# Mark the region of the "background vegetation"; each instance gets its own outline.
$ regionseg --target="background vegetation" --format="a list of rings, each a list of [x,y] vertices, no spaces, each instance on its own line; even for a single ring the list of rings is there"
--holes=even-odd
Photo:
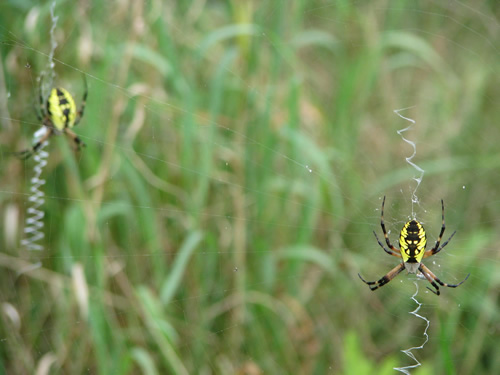
[[[460,288],[443,290],[440,298],[425,290],[426,282],[418,280],[421,314],[431,320],[427,345],[414,353],[423,365],[415,374],[500,374],[499,257],[500,228],[499,81],[499,7],[496,1],[257,1],[233,0],[57,2],[55,83],[68,89],[80,104],[85,74],[90,89],[85,116],[76,130],[88,147],[76,153],[64,137],[51,138],[49,163],[44,171],[46,201],[43,252],[30,252],[20,246],[34,161],[20,161],[7,153],[26,148],[39,125],[33,111],[41,72],[47,69],[51,29],[50,1],[3,1],[0,6],[0,120],[1,124],[0,207],[0,374],[41,374],[393,374],[392,368],[414,363],[399,350],[423,344],[425,322],[411,315],[416,277],[403,275],[384,288],[373,293],[357,278],[378,279],[398,263],[379,248],[371,231],[379,231],[381,197],[387,195],[386,220],[394,243],[402,225],[411,215],[415,171],[404,161],[413,151],[395,131],[411,125],[392,111],[411,106],[401,114],[417,122],[404,136],[417,142],[415,162],[427,171],[417,192],[422,204],[414,206],[416,217],[425,224],[432,245],[440,229],[440,198],[445,200],[448,235],[458,230],[447,249],[426,263],[444,282],[457,283],[470,271],[471,277]],[[39,259],[41,268],[29,268]]]

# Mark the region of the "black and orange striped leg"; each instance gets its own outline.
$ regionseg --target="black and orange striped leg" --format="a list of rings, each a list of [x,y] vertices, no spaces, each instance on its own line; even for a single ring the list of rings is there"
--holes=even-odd
[[[433,248],[425,252],[423,258],[425,258],[436,254],[440,251],[447,245],[454,235],[455,235],[456,231],[452,233],[452,234],[445,243],[441,246],[440,247],[440,243],[446,227],[445,228],[444,207],[444,202],[445,201],[441,200],[442,206],[442,227],[440,233],[436,242]]]
[[[44,102],[42,90],[43,76],[42,76],[40,80],[39,86],[38,99],[39,100],[38,105],[38,109],[36,106],[35,108],[35,112],[38,119],[41,123],[43,123],[46,116],[46,103]]]
[[[64,132],[75,144],[77,148],[77,150],[80,150],[81,148],[86,146],[86,145],[74,132],[67,128],[65,128]]]
[[[88,86],[85,74],[83,76],[84,83],[84,87],[85,87],[81,105],[80,108],[77,113],[76,119],[73,126],[79,125],[78,124],[83,116],[86,105],[86,102],[88,94]]]
[[[47,141],[49,137],[53,134],[53,132],[52,128],[47,127],[47,129],[45,135],[32,147],[22,151],[18,152],[14,154],[21,159],[25,160],[29,158],[39,150],[43,144],[43,143]]]
[[[386,230],[384,219],[384,213],[385,201],[386,197],[384,195],[381,211],[381,226],[385,239],[388,248],[387,248],[382,244],[374,230],[374,232],[373,232],[379,244],[384,250],[384,251],[390,255],[392,255],[401,258],[401,256],[398,249],[393,246],[390,242],[387,231]]]
[[[438,284],[445,287],[455,288],[459,286],[465,282],[468,278],[470,276],[470,272],[464,280],[457,284],[450,284],[442,282],[439,278],[434,275],[425,265],[421,263],[419,267],[419,270],[424,276],[432,285],[436,290],[437,291],[435,291],[428,287],[427,288],[437,295],[440,295]]]
[[[400,253],[393,250],[391,250],[385,247],[379,239],[375,231],[373,232],[376,238],[378,243],[383,250],[390,255],[401,258],[401,254]],[[393,248],[396,250],[398,250],[394,248],[395,247],[391,247]]]
[[[358,274],[359,278],[366,284],[369,286],[372,291],[377,289],[383,286],[388,283],[394,278],[402,271],[405,269],[404,263],[400,263],[399,265],[394,268],[380,279],[377,281],[367,281],[362,278],[360,274]]]

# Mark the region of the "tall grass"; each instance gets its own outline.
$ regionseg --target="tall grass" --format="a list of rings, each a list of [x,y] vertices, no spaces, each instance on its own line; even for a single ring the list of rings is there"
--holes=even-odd
[[[413,107],[403,113],[417,122],[406,136],[418,142],[415,162],[427,171],[417,193],[422,203],[414,207],[433,244],[440,230],[440,198],[445,200],[448,233],[459,231],[444,251],[426,263],[444,281],[454,283],[470,272],[472,277],[459,288],[442,290],[440,298],[424,291],[425,282],[420,281],[421,313],[430,319],[429,342],[415,354],[423,365],[415,374],[491,374],[500,372],[498,320],[499,262],[498,138],[499,65],[497,8],[494,4],[422,2],[273,1],[190,1],[57,3],[57,84],[66,87],[80,103],[82,71],[91,87],[84,118],[76,130],[88,147],[76,153],[64,137],[52,138],[46,176],[45,252],[35,255],[19,247],[32,161],[20,162],[7,153],[26,147],[38,125],[33,113],[39,73],[46,65],[49,46],[50,3],[0,4],[2,95],[9,93],[5,106],[0,104],[2,131],[0,293],[2,299],[0,361],[2,373],[195,374],[388,374],[412,361],[399,351],[423,343],[425,323],[409,314],[416,306],[410,298],[414,292],[413,277],[402,274],[385,288],[372,293],[357,277],[358,271],[369,280],[379,278],[397,264],[377,246],[372,230],[379,231],[381,196],[387,195],[386,220],[393,243],[411,211],[410,198],[415,172],[404,160],[413,151],[395,132],[410,125],[392,112],[398,108]],[[42,268],[26,271],[35,257],[42,258]]]

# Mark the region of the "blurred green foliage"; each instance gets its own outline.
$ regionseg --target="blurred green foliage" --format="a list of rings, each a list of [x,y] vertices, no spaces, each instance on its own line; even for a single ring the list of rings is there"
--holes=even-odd
[[[412,362],[400,350],[423,344],[425,323],[411,315],[415,278],[402,274],[385,288],[372,292],[357,277],[358,271],[370,281],[380,277],[397,264],[379,248],[371,231],[379,231],[381,196],[387,195],[386,220],[393,241],[412,211],[410,200],[415,172],[404,160],[413,152],[395,131],[411,125],[393,113],[397,108],[412,107],[401,113],[417,122],[404,136],[417,142],[415,162],[427,171],[417,192],[422,204],[413,207],[433,242],[440,229],[440,198],[445,200],[448,232],[459,231],[444,251],[426,263],[442,280],[452,283],[472,275],[460,288],[443,290],[440,298],[422,291],[426,282],[420,281],[421,313],[431,321],[428,344],[413,353],[423,364],[414,374],[500,374],[499,183],[499,6],[494,2],[283,0],[270,2],[245,0],[126,1],[57,1],[55,84],[70,90],[79,105],[82,92],[81,73],[85,74],[90,88],[85,117],[75,130],[88,146],[76,153],[64,137],[52,137],[45,175],[44,252],[33,254],[20,247],[34,160],[20,161],[8,154],[26,147],[39,125],[33,111],[41,72],[47,69],[51,30],[50,1],[7,1],[0,4],[0,121],[1,127],[0,248],[0,373],[75,374],[388,374]],[[43,267],[29,269],[39,259]]]

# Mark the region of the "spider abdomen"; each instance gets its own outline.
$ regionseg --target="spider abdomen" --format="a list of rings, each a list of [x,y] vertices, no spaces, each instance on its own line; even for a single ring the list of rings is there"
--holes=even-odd
[[[399,244],[400,242],[400,250],[404,263],[420,263],[424,255],[426,244],[426,235],[425,230],[421,223],[415,220],[411,220],[404,225],[400,233]]]
[[[47,112],[53,125],[57,130],[61,131],[65,128],[71,128],[74,126],[77,114],[76,107],[74,100],[70,93],[65,88],[53,88],[46,103],[47,108]]]

